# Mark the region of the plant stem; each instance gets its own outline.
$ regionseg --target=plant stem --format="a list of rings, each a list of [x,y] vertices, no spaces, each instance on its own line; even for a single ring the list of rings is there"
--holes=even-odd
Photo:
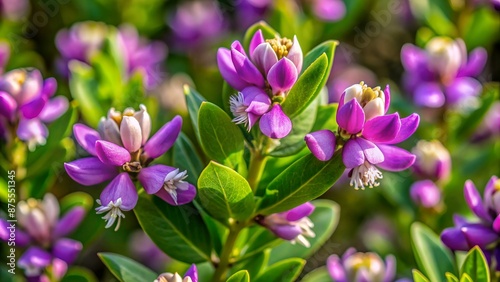
[[[230,266],[230,261],[234,246],[237,238],[240,232],[243,228],[243,226],[235,226],[235,228],[231,228],[225,243],[222,250],[219,263],[214,274],[212,281],[215,282],[220,282],[225,281],[226,276],[228,270]]]
[[[256,150],[252,155],[251,160],[250,158],[249,170],[247,178],[249,184],[252,189],[253,192],[255,193],[260,182],[261,177],[266,163],[267,161],[267,156],[262,155],[261,152]]]

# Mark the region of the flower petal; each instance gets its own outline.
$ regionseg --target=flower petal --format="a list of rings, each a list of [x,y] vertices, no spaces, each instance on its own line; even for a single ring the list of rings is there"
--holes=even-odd
[[[486,208],[482,201],[481,197],[473,182],[471,180],[467,180],[465,183],[464,188],[464,197],[466,201],[467,204],[474,213],[480,218],[488,222],[492,220],[491,219],[487,212]]]
[[[327,161],[332,157],[335,150],[336,142],[335,135],[332,131],[328,130],[320,130],[306,135],[304,139],[308,148],[312,152],[315,157],[322,161]]]
[[[264,43],[264,44],[260,44],[255,50],[251,56],[252,60],[257,68],[266,76],[267,76],[270,69],[278,62],[278,58],[275,52],[269,43]]]
[[[247,87],[241,91],[244,97],[244,104],[249,106],[244,110],[248,113],[251,113],[255,115],[261,116],[268,111],[271,104],[271,100],[267,94],[263,89],[257,87],[251,86],[252,87]]]
[[[45,106],[47,101],[47,98],[41,96],[37,98],[36,98],[25,104],[21,105],[20,110],[23,116],[27,119],[32,119],[38,116],[41,112]]]
[[[98,140],[95,144],[95,150],[98,157],[104,164],[115,166],[121,166],[127,162],[129,162],[131,159],[130,153],[124,148],[113,143],[106,141],[102,140]]]
[[[48,129],[39,119],[35,118],[36,119],[21,119],[18,126],[17,131],[17,136],[22,140],[28,143],[31,151],[31,143],[37,145],[44,145],[48,134]]]
[[[292,128],[292,123],[288,116],[283,112],[280,105],[277,104],[272,107],[270,111],[262,116],[259,123],[259,126],[262,133],[271,138],[278,139],[282,138],[288,135]]]
[[[101,139],[101,137],[99,133],[95,130],[83,124],[76,123],[73,127],[73,133],[77,142],[83,149],[95,157],[97,154],[95,150],[95,144],[97,140]]]
[[[270,229],[276,236],[285,240],[292,240],[299,236],[302,232],[299,226],[286,224],[281,224],[283,225],[274,225],[269,227]]]
[[[289,59],[285,57],[280,60],[275,64],[271,68],[268,72],[267,79],[269,83],[272,88],[274,94],[282,92],[286,92],[291,89],[297,80],[298,74],[296,66]]]
[[[68,264],[72,264],[76,259],[83,247],[82,243],[78,241],[66,238],[61,238],[55,242],[52,248],[52,254],[57,258],[62,260]]]
[[[384,161],[385,157],[381,150],[373,143],[363,138],[354,138],[356,139],[352,139],[357,142],[362,150],[366,160],[372,164],[378,164]]]
[[[38,247],[30,247],[29,249],[25,251],[19,259],[18,264],[19,267],[24,269],[36,267],[34,268],[40,268],[40,270],[46,267],[50,264],[52,256],[46,251]]]
[[[483,249],[494,242],[498,240],[498,234],[489,227],[485,226],[481,224],[471,224],[464,226],[460,229],[463,233],[469,245],[469,249],[477,245]]]
[[[76,206],[67,212],[57,223],[54,229],[53,234],[54,238],[59,238],[67,235],[71,233],[75,229],[76,229],[83,219],[84,219],[86,212],[84,208],[80,206]]]
[[[345,272],[344,268],[340,259],[337,255],[332,255],[328,257],[327,262],[327,268],[330,275],[332,279],[337,282],[347,282],[347,276]]]
[[[142,144],[142,130],[138,120],[131,116],[123,116],[120,126],[120,134],[123,145],[127,150],[131,153],[135,152],[139,150]]]
[[[250,57],[254,58],[253,57],[253,54],[256,48],[261,44],[265,42],[262,31],[261,29],[260,29],[256,31],[252,38],[250,42],[249,49]]]
[[[348,168],[353,168],[359,166],[364,163],[365,159],[365,156],[361,147],[354,139],[351,139],[347,141],[342,150],[342,156],[343,162],[347,169]]]
[[[462,231],[458,228],[452,227],[454,228],[448,228],[444,229],[440,236],[441,240],[446,246],[452,250],[468,251],[469,247],[466,239],[465,236]]]
[[[378,143],[391,144],[396,144],[401,142],[407,139],[408,138],[415,132],[419,125],[420,117],[418,114],[414,113],[406,118],[400,119],[401,125],[400,129],[396,137],[388,142],[380,142]]]
[[[17,108],[17,103],[13,97],[9,94],[5,92],[1,91],[0,92],[0,115],[2,115],[8,119],[11,120],[13,119]]]
[[[367,121],[364,126],[363,133],[363,137],[373,142],[387,142],[393,140],[398,134],[401,128],[401,122],[398,114],[394,113],[389,115],[379,116]]]
[[[292,209],[285,212],[284,211],[285,217],[285,219],[289,221],[297,221],[312,214],[315,209],[315,206],[309,202],[300,205]]]
[[[425,107],[436,108],[442,107],[445,103],[445,96],[440,86],[436,83],[424,83],[416,87],[413,98],[416,105]]]
[[[352,99],[346,103],[338,109],[336,119],[339,127],[345,130],[350,134],[356,134],[360,132],[363,128],[365,121],[365,117],[364,112],[361,106],[356,99]]]
[[[231,57],[231,51],[225,48],[219,48],[217,54],[217,62],[219,70],[222,76],[230,86],[237,90],[241,90],[240,91],[250,84],[240,78],[234,67]]]
[[[457,104],[461,102],[467,102],[469,97],[469,99],[477,96],[481,93],[482,89],[481,83],[475,79],[470,77],[460,77],[462,78],[457,78],[447,87],[445,91],[446,99],[447,103],[451,105]]]
[[[178,136],[181,130],[182,126],[182,118],[179,116],[175,116],[171,121],[167,123],[154,134],[147,142],[144,147],[144,154],[149,158],[153,159],[158,157],[162,155],[172,147]]]
[[[138,179],[148,194],[155,194],[163,187],[164,183],[165,176],[169,173],[175,170],[176,168],[168,166],[157,164],[159,165],[154,165],[149,167],[143,168],[138,175]]]
[[[117,171],[115,167],[107,165],[103,163],[96,157],[89,157],[76,160],[68,163],[64,163],[64,166],[68,174],[72,179],[81,184],[87,186],[94,185],[103,182],[112,178],[117,175]]]
[[[177,195],[177,204],[168,192],[164,189],[160,189],[155,195],[159,197],[171,205],[176,206],[186,204],[191,202],[195,198],[197,191],[196,193],[196,188],[193,184],[187,183],[188,185],[186,190],[184,190],[176,189]]]
[[[385,109],[384,115],[387,112],[390,106],[390,100],[391,102],[390,93],[390,88],[389,84],[387,84],[384,90],[384,97],[385,105],[384,103]]]
[[[403,149],[393,146],[377,144],[377,145],[382,152],[384,156],[384,161],[376,165],[388,171],[400,171],[408,168],[415,162],[416,156]]]
[[[285,57],[291,60],[296,67],[297,71],[297,73],[300,73],[302,69],[303,57],[303,55],[301,47],[296,36],[294,34],[293,43],[293,44],[289,51],[288,55]]]
[[[195,264],[192,264],[189,269],[188,269],[184,275],[184,278],[189,277],[190,277],[192,282],[198,282],[198,273],[197,268]]]
[[[12,230],[13,231],[15,235],[15,242],[16,246],[20,247],[24,247],[30,243],[30,236],[18,228],[16,228],[15,224],[7,222],[7,220],[0,218],[0,239],[6,242],[8,242],[9,239],[11,235]]]
[[[260,72],[257,68],[244,53],[238,50],[240,45],[234,43],[231,47],[231,56],[234,67],[236,71],[240,78],[249,83],[256,86],[263,87],[265,86],[264,78]]]
[[[385,259],[385,266],[386,268],[384,277],[382,281],[385,282],[393,282],[396,274],[396,258],[392,255],[388,255]]]
[[[47,99],[53,96],[56,91],[57,87],[57,81],[55,78],[51,77],[46,79],[45,78],[42,90],[42,96],[46,97]]]
[[[460,77],[475,77],[479,75],[482,71],[486,63],[487,59],[487,53],[485,49],[481,47],[478,47],[471,51],[468,58],[467,63],[460,68],[457,76]]]
[[[128,174],[126,172],[122,172],[112,180],[102,192],[100,196],[100,199],[102,206],[107,206],[111,201],[116,202],[121,197],[122,203],[120,209],[124,211],[130,210],[134,208],[137,202],[138,198],[138,194],[134,185]]]
[[[44,122],[49,123],[55,120],[65,113],[69,106],[69,104],[67,98],[63,96],[58,96],[48,101],[47,103],[41,112],[40,111],[39,118]]]

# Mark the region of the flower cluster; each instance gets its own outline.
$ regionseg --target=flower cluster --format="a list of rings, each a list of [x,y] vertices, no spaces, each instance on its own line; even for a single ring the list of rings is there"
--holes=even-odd
[[[0,75],[0,137],[9,140],[14,138],[14,133],[21,140],[27,144],[30,150],[34,150],[37,145],[44,145],[48,136],[48,130],[45,123],[49,123],[60,117],[68,109],[68,102],[66,98],[62,96],[52,98],[57,88],[57,83],[54,78],[50,78],[43,80],[42,75],[39,70],[30,68],[31,69],[16,69]],[[2,56],[0,53],[0,66],[2,62]]]
[[[60,208],[56,198],[51,194],[46,194],[43,200],[38,200],[31,198],[26,201],[20,201],[17,206],[17,219],[19,224],[22,229],[15,229],[15,245],[19,247],[27,247],[27,249],[19,259],[18,263],[19,267],[24,269],[26,277],[33,279],[42,279],[41,281],[48,281],[44,270],[52,272],[49,274],[59,279],[63,277],[69,265],[74,262],[82,248],[82,244],[80,242],[64,237],[69,234],[78,226],[85,216],[85,209],[80,206],[73,207],[59,219]],[[10,239],[9,229],[12,225],[4,219],[0,219],[0,239],[7,241]]]
[[[342,258],[336,255],[331,255],[327,261],[327,269],[332,279],[337,282],[350,282],[359,281],[382,282],[391,282],[395,279],[396,265],[396,259],[391,255],[386,257],[385,261],[382,260],[378,254],[369,252],[367,253],[357,252],[354,248],[350,248],[343,254]]]
[[[490,262],[494,256],[497,271],[500,271],[500,245],[497,243],[500,238],[500,197],[500,181],[496,176],[492,176],[486,186],[483,199],[482,199],[472,180],[467,180],[464,186],[464,195],[468,206],[477,217],[478,221],[471,222],[458,215],[454,216],[455,227],[445,229],[441,234],[441,240],[447,247],[455,251],[467,251],[478,245],[482,250]]]
[[[228,84],[239,92],[230,98],[230,108],[235,118],[232,120],[238,124],[244,124],[249,131],[258,121],[261,132],[271,138],[279,139],[288,135],[292,127],[291,121],[281,108],[281,104],[286,98],[288,92],[293,86],[297,80],[302,68],[303,58],[302,50],[296,37],[292,40],[278,37],[271,39],[264,39],[262,31],[258,30],[254,35],[250,43],[248,56],[239,40],[232,43],[231,49],[219,48],[217,56],[218,65],[222,76]]]
[[[292,209],[287,211],[266,216],[258,221],[259,223],[267,228],[277,236],[294,244],[298,241],[301,244],[306,247],[311,247],[306,237],[314,238],[315,234],[311,228],[314,227],[313,222],[307,217],[312,214],[315,208],[311,203],[307,202]]]
[[[190,268],[185,273],[184,277],[181,277],[177,272],[173,274],[171,273],[163,273],[159,275],[157,279],[154,280],[154,282],[198,282],[198,274],[197,269],[195,264],[192,264]]]
[[[139,36],[137,30],[132,26],[128,25],[124,25],[119,28],[116,39],[121,52],[126,74],[130,75],[136,71],[140,70],[145,74],[144,83],[147,88],[151,88],[157,85],[160,81],[160,63],[166,58],[167,48],[162,42],[156,42],[147,43],[144,39]],[[56,37],[56,46],[63,57],[58,62],[59,71],[68,76],[69,72],[68,65],[71,60],[77,60],[85,63],[89,63],[93,55],[101,50],[106,39],[110,33],[110,29],[106,24],[99,22],[86,21],[75,24],[69,29],[64,29],[59,32]]]
[[[388,85],[383,92],[379,87],[371,88],[362,82],[346,89],[340,99],[336,117],[339,127],[336,133],[329,130],[320,130],[306,135],[305,140],[308,147],[319,160],[326,161],[332,158],[337,144],[343,145],[342,152],[342,158],[345,165],[349,170],[350,183],[355,189],[378,186],[378,180],[384,177],[377,167],[392,171],[398,171],[406,169],[414,163],[415,156],[404,150],[391,145],[402,142],[411,136],[417,129],[419,122],[419,115],[415,113],[405,118],[400,118],[398,113],[387,114],[390,102],[390,90]]]
[[[96,210],[98,214],[107,213],[103,218],[107,223],[106,228],[110,227],[117,221],[116,231],[119,227],[121,218],[125,217],[122,211],[127,211],[134,208],[139,196],[132,180],[138,180],[148,194],[155,194],[172,205],[181,205],[192,201],[196,194],[196,188],[183,180],[187,177],[187,173],[176,168],[159,164],[148,166],[152,161],[165,153],[174,143],[180,132],[183,120],[178,116],[164,126],[150,138],[151,120],[145,106],[141,104],[139,112],[127,107],[123,113],[116,111],[112,108],[108,113],[107,118],[102,117],[97,131],[82,124],[76,124],[73,131],[77,142],[93,157],[88,157],[64,164],[68,175],[77,182],[83,185],[94,185],[112,179],[103,191],[97,201],[100,206]]]
[[[479,47],[473,50],[467,59],[466,47],[464,42],[460,39],[453,40],[446,37],[435,37],[427,43],[425,49],[421,49],[411,44],[404,45],[401,52],[401,60],[406,71],[404,83],[407,89],[412,95],[415,104],[422,107],[439,108],[445,105],[453,107],[469,107],[477,103],[475,97],[481,93],[482,87],[479,81],[475,79],[481,72],[485,65],[487,57],[486,49]]]

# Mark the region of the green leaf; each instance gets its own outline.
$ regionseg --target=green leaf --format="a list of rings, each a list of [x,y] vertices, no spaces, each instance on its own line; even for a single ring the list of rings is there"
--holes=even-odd
[[[314,223],[313,232],[317,235],[313,238],[307,238],[311,245],[309,248],[303,246],[299,244],[292,244],[287,241],[283,241],[283,243],[273,248],[271,252],[270,263],[277,262],[290,257],[299,257],[304,259],[308,259],[312,255],[321,248],[332,235],[337,226],[340,215],[340,206],[336,203],[330,200],[323,199],[321,200],[316,200],[312,202],[316,208],[313,213],[309,216],[310,220]]]
[[[326,129],[330,130],[334,132],[338,129],[338,126],[336,120],[336,114],[338,106],[338,105],[339,104],[335,103],[333,104],[323,105],[319,106],[315,123],[311,131],[315,131],[319,130]]]
[[[412,246],[415,256],[415,258],[419,267],[423,272],[431,281],[436,282],[440,281],[445,282],[446,280],[444,273],[448,272],[452,273],[456,273],[453,259],[449,250],[444,247],[439,238],[431,229],[419,222],[412,223],[411,230]]]
[[[448,282],[459,282],[458,278],[453,274],[448,272],[446,273],[445,274],[446,278]]]
[[[275,36],[280,34],[276,31],[264,21],[259,21],[248,28],[245,34],[243,42],[243,47],[244,45],[245,50],[249,50],[249,48],[250,42],[255,33],[256,32],[260,29],[262,31],[264,39],[271,39],[277,37]]]
[[[198,140],[199,143],[200,141],[198,121],[198,115],[200,107],[202,103],[203,102],[207,100],[202,96],[195,90],[187,85],[184,85],[184,93],[186,97],[186,102],[188,111],[193,127],[196,136]]]
[[[257,277],[268,264],[269,258],[270,250],[266,250],[255,255],[247,258],[243,260],[239,260],[231,269],[233,271],[247,270],[250,277]]]
[[[301,282],[332,282],[332,279],[326,267],[321,267],[316,269],[315,269],[304,276]]]
[[[304,266],[306,261],[302,259],[296,258],[289,258],[276,263],[267,268],[267,269],[253,281],[258,282],[281,281],[294,281],[300,274]]]
[[[477,281],[473,280],[472,279],[468,274],[464,273],[461,277],[460,282],[475,282]]]
[[[71,266],[61,281],[62,282],[96,282],[98,281],[93,272],[86,268],[75,266]]]
[[[294,163],[277,176],[268,186],[266,190],[266,194],[263,198],[259,206],[259,214],[267,215],[288,210],[320,196],[332,186],[342,174],[345,169],[339,150],[334,155],[331,160],[324,162],[318,160],[311,154],[306,155]]]
[[[128,107],[138,108],[140,104],[144,103],[145,97],[144,77],[144,73],[140,71],[135,71],[129,78],[122,92],[119,93],[118,97],[116,97],[114,105],[118,108],[122,108],[124,109]]]
[[[84,208],[88,211],[89,210],[93,207],[94,202],[92,197],[88,194],[84,192],[78,191],[79,192],[74,192],[65,196],[60,201],[61,214],[62,213],[64,213],[77,206],[80,206]]]
[[[478,7],[470,16],[466,17],[461,17],[465,21],[461,24],[463,34],[463,38],[469,50],[476,47],[481,46],[488,46],[494,42],[496,37],[498,40],[498,35],[500,31],[500,19],[498,16],[498,12],[494,10],[489,7]]]
[[[223,223],[228,224],[230,219],[241,221],[247,220],[252,214],[255,207],[252,190],[245,178],[244,178],[232,169],[212,161],[202,172],[198,181],[198,194],[202,205],[209,214]]]
[[[415,269],[412,271],[413,275],[414,282],[430,282],[422,273]]]
[[[478,282],[489,282],[490,280],[489,266],[487,261],[481,249],[476,245],[472,250],[470,250],[461,268],[460,272],[463,276],[463,274],[467,274],[471,277],[473,281]]]
[[[232,122],[230,117],[221,109],[216,105],[209,102],[202,102],[198,115],[198,120],[200,139],[200,143],[207,156],[211,159],[239,171],[246,166],[243,158],[244,148],[244,138],[239,128]]]
[[[277,238],[274,234],[267,229],[260,226],[252,226],[249,232],[252,236],[248,238],[247,242],[244,247],[244,250],[241,255],[241,259],[243,260],[256,254],[260,253],[266,249],[271,248],[281,243],[281,239]]]
[[[196,151],[196,148],[186,135],[182,131],[174,144],[173,151],[173,165],[183,170],[188,170],[188,177],[186,180],[191,183],[196,183],[203,168],[203,164],[201,160]]]
[[[98,253],[98,255],[103,262],[106,266],[117,279],[122,282],[152,281],[156,279],[158,276],[156,273],[146,267],[135,261],[129,258],[125,257],[121,255],[110,253]]]
[[[211,242],[209,236],[209,232],[201,216],[196,208],[189,204],[178,206],[172,206],[157,197],[151,198],[143,192],[139,196],[139,200],[134,211],[142,228],[159,248],[171,257],[178,260],[188,263],[198,263],[210,260],[211,250]]]
[[[250,276],[247,270],[242,270],[230,276],[226,282],[250,282]]]

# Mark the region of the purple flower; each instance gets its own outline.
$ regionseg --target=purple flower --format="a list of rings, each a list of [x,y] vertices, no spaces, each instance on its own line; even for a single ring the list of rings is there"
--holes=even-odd
[[[394,256],[390,255],[386,257],[384,262],[378,254],[370,252],[364,253],[358,252],[353,248],[349,248],[341,258],[337,255],[331,255],[327,261],[327,269],[332,279],[337,282],[352,282],[359,281],[382,282],[391,282],[395,279],[396,265],[396,260]]]
[[[19,21],[25,17],[27,15],[30,5],[29,1],[25,0],[11,1],[13,0],[0,0],[0,15],[5,18],[9,20],[15,21]]]
[[[185,274],[182,278],[177,272],[173,274],[171,273],[163,273],[159,275],[157,279],[154,280],[154,282],[198,282],[198,274],[197,269],[195,264],[192,264]]]
[[[44,123],[49,123],[60,117],[68,109],[68,102],[66,98],[61,96],[51,99],[57,88],[57,81],[53,78],[49,78],[44,81],[40,72],[35,69],[15,69],[0,76],[0,118],[7,127],[14,127],[19,138],[27,143],[30,150],[34,150],[37,144],[44,145],[48,135],[48,131]],[[13,138],[9,135],[8,138]]]
[[[288,135],[292,127],[291,121],[282,110],[280,105],[286,98],[288,92],[294,85],[302,68],[303,56],[301,48],[296,37],[292,40],[278,37],[265,40],[260,29],[254,35],[250,42],[249,57],[239,41],[235,41],[231,46],[231,50],[224,48],[218,48],[217,61],[221,74],[231,87],[240,92],[230,98],[231,111],[235,117],[234,122],[245,124],[250,132],[253,125],[260,119],[259,126],[262,133],[271,138],[282,138]]]
[[[397,113],[387,114],[390,102],[390,90],[388,85],[383,92],[379,87],[371,88],[362,82],[346,89],[340,100],[336,118],[339,127],[336,135],[328,130],[321,130],[306,135],[305,140],[308,147],[317,158],[323,161],[329,160],[333,155],[337,144],[343,144],[342,153],[342,158],[346,168],[350,169],[349,176],[351,178],[350,185],[358,189],[363,189],[367,186],[371,187],[380,185],[377,180],[383,178],[382,173],[375,166],[391,171],[399,171],[410,167],[415,160],[415,156],[404,150],[390,145],[404,141],[414,133],[419,123],[419,117],[416,113],[401,119]]]
[[[481,248],[487,257],[495,256],[497,271],[500,271],[500,247],[497,243],[500,238],[500,193],[497,192],[500,190],[500,181],[496,176],[492,176],[487,184],[482,199],[472,180],[467,180],[464,186],[464,196],[468,206],[476,216],[478,220],[474,222],[470,222],[458,215],[454,216],[455,227],[447,228],[441,233],[441,239],[446,246],[455,251],[467,251],[477,245]]]
[[[236,15],[237,23],[236,23],[240,29],[245,30],[253,24],[261,20],[265,20],[269,12],[272,8],[273,4],[273,0],[241,0],[235,2]]]
[[[437,207],[441,201],[441,192],[439,188],[430,180],[421,180],[423,181],[418,181],[412,184],[410,190],[410,195],[415,204],[429,209]]]
[[[34,276],[40,276],[43,270],[47,267],[52,264],[53,268],[52,272],[64,269],[58,276],[62,277],[68,265],[72,264],[83,247],[80,242],[63,237],[74,231],[83,219],[85,215],[85,209],[80,206],[73,207],[60,218],[60,208],[57,199],[51,194],[46,194],[43,200],[38,200],[31,198],[26,201],[20,201],[17,205],[17,218],[20,228],[15,229],[15,244],[19,247],[28,247],[19,260],[18,266],[25,269],[25,275],[29,277]],[[0,219],[0,239],[7,241],[11,241],[10,234],[8,230],[10,223],[3,219]]]
[[[125,217],[123,211],[128,211],[134,208],[138,199],[138,194],[133,181],[138,180],[148,194],[155,194],[172,205],[181,205],[191,202],[196,194],[196,188],[183,180],[187,177],[187,171],[180,172],[179,169],[159,164],[147,167],[154,159],[159,157],[172,147],[180,132],[182,124],[181,116],[176,116],[173,120],[163,126],[156,134],[149,138],[151,127],[150,117],[145,106],[141,104],[139,112],[127,107],[122,114],[112,108],[108,113],[108,117],[101,119],[97,131],[82,124],[76,124],[73,129],[76,140],[91,156],[65,164],[65,168],[69,176],[78,183],[88,186],[112,180],[102,192],[97,202],[101,206],[95,209],[98,214],[106,213],[103,219],[107,222],[106,228],[110,227],[117,221],[116,230],[120,227],[121,218]]]
[[[314,227],[313,222],[307,217],[313,212],[315,208],[311,203],[308,202],[285,212],[277,213],[269,215],[260,220],[259,223],[267,228],[277,236],[294,244],[298,241],[301,244],[306,247],[310,247],[310,244],[306,238],[307,237],[315,238],[315,234],[311,228]]]
[[[329,22],[333,22],[341,20],[345,16],[346,12],[346,6],[342,0],[313,0],[311,4],[312,4],[312,11],[317,18],[324,21]]]
[[[477,104],[477,96],[482,92],[482,87],[479,81],[475,79],[482,71],[486,62],[487,54],[483,48],[477,48],[473,50],[467,59],[466,47],[462,39],[453,40],[445,37],[436,37],[428,42],[425,49],[421,49],[413,45],[409,44],[404,45],[401,52],[401,60],[406,71],[405,78],[405,85],[408,91],[412,93],[415,104],[422,107],[439,108],[445,105],[456,108],[471,107]]]
[[[449,177],[451,169],[451,156],[447,149],[437,140],[430,141],[420,140],[412,150],[412,153],[416,155],[416,160],[412,168],[416,174],[423,178],[427,178],[435,180],[445,180]]]

